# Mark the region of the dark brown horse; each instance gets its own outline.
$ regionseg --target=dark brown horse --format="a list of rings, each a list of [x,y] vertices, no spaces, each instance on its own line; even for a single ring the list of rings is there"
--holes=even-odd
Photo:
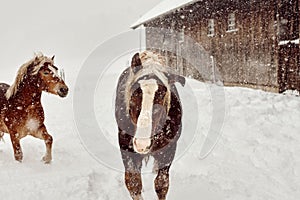
[[[158,172],[154,182],[157,195],[160,200],[165,200],[169,186],[169,170],[175,155],[177,143],[181,133],[181,127],[182,109],[179,97],[174,83],[179,82],[184,86],[185,82],[185,78],[169,72],[163,65],[162,59],[156,54],[146,51],[140,55],[136,53],[132,60],[131,67],[127,68],[121,75],[118,83],[115,110],[115,115],[118,126],[119,134],[119,144],[123,162],[125,169],[125,183],[133,200],[138,200],[142,199],[142,186],[141,171],[143,159],[153,155]]]
[[[68,88],[64,82],[64,74],[59,74],[58,69],[54,64],[54,55],[51,59],[38,53],[33,59],[22,65],[18,71],[18,73],[14,83],[10,86],[3,83],[0,84],[0,136],[3,136],[3,133],[9,133],[13,147],[15,159],[21,162],[23,157],[22,150],[20,144],[20,140],[24,137],[28,135],[44,140],[46,145],[46,153],[42,160],[46,163],[50,163],[52,159],[51,149],[53,140],[51,135],[49,135],[44,124],[44,113],[41,101],[42,90],[62,97],[66,97],[68,92]]]

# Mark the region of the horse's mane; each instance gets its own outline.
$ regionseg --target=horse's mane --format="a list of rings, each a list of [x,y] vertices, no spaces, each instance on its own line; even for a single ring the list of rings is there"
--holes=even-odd
[[[33,68],[30,75],[36,75],[46,62],[53,64],[54,64],[52,59],[43,55],[42,53],[35,54],[35,57],[30,60],[22,65],[19,69],[17,73],[17,75],[13,84],[10,86],[5,95],[7,99],[9,99],[15,95],[18,92],[20,84],[21,84],[24,79],[24,77],[28,74],[29,70],[27,70],[31,67],[33,67]]]
[[[170,107],[171,95],[170,84],[169,86],[168,78],[164,75],[168,73],[168,69],[165,65],[164,59],[159,55],[150,51],[145,51],[139,55],[142,63],[143,68],[141,69],[136,73],[133,72],[131,68],[130,69],[129,76],[126,85],[125,91],[126,107],[128,112],[129,108],[129,107],[131,95],[131,89],[134,83],[140,78],[146,75],[153,74],[158,77],[161,82],[165,85],[167,89],[167,93],[165,98],[165,102],[168,104],[167,111],[168,111]]]

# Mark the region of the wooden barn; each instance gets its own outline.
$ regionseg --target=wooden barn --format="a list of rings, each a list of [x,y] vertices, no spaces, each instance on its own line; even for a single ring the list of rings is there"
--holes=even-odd
[[[153,31],[147,31],[151,27],[175,30],[185,36],[189,36],[199,43],[210,55],[214,59],[212,64],[220,72],[224,85],[241,86],[259,88],[270,91],[279,92],[283,92],[287,90],[296,90],[300,91],[300,69],[299,46],[300,29],[299,18],[299,0],[199,0],[195,1],[187,0],[164,0],[138,20],[132,27],[134,29],[142,25],[146,28],[146,48],[151,48],[151,43],[156,43],[163,42],[162,37]],[[160,52],[170,61],[176,64],[176,68],[184,75],[196,78],[201,79],[201,75],[197,75],[191,66],[184,60],[168,52]],[[180,49],[183,38],[177,41],[176,48]]]

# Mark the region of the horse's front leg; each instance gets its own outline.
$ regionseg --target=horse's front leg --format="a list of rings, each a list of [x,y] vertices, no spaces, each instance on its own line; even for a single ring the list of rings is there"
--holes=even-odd
[[[14,132],[10,133],[10,136],[14,152],[15,161],[16,160],[20,162],[22,162],[23,156],[22,150],[20,144],[20,138],[17,136],[19,136],[18,133]]]
[[[126,171],[125,174],[125,180],[126,186],[133,200],[143,200],[142,193],[141,195],[142,188],[142,184],[141,173],[139,172]]]
[[[122,155],[123,163],[125,167],[125,183],[128,190],[133,200],[143,200],[141,192],[142,192],[142,180],[141,175],[142,159],[143,159],[140,155],[133,153],[122,151]]]
[[[32,132],[32,137],[33,136],[40,139],[44,140],[46,147],[46,152],[43,158],[41,159],[46,163],[44,164],[49,164],[51,162],[52,158],[52,147],[53,139],[51,135],[49,134],[48,133],[46,128],[45,125],[42,125],[38,130],[37,132],[33,133]]]
[[[167,193],[169,188],[169,170],[170,166],[167,166],[163,168],[158,170],[158,174],[154,181],[155,185],[155,190],[157,194],[159,200],[165,200],[166,198]]]
[[[159,200],[165,200],[168,192],[169,186],[169,170],[175,155],[176,149],[176,143],[168,147],[164,147],[166,148],[162,151],[156,152],[155,156],[154,154],[155,161],[157,165],[158,169],[158,173],[156,177],[154,182],[155,186],[155,190],[157,194]]]

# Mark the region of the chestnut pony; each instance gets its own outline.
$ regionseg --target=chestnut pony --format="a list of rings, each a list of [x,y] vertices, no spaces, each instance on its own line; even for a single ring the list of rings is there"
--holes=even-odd
[[[181,104],[177,90],[175,86],[175,82],[179,82],[183,87],[185,83],[185,78],[172,73],[164,66],[162,57],[152,52],[146,51],[139,55],[138,53],[133,56],[131,66],[122,73],[119,79],[117,89],[115,107],[115,115],[118,126],[119,145],[125,170],[125,183],[132,199],[137,200],[143,199],[141,194],[142,188],[141,170],[143,159],[153,156],[157,173],[155,180],[155,190],[159,200],[165,200],[169,186],[169,170],[175,155],[177,143],[181,133],[181,127],[182,109]]]
[[[41,101],[42,90],[62,97],[66,97],[68,93],[68,88],[64,82],[64,74],[58,72],[58,68],[54,64],[54,56],[50,58],[38,53],[33,59],[22,65],[18,71],[18,73],[14,83],[10,86],[4,83],[0,83],[0,136],[2,137],[4,132],[10,134],[11,141],[13,146],[14,156],[17,161],[22,161],[23,155],[19,140],[28,135],[44,140],[46,147],[46,155],[42,158],[45,163],[50,163],[52,159],[51,148],[52,150],[52,136],[48,133],[44,123],[44,113]]]

